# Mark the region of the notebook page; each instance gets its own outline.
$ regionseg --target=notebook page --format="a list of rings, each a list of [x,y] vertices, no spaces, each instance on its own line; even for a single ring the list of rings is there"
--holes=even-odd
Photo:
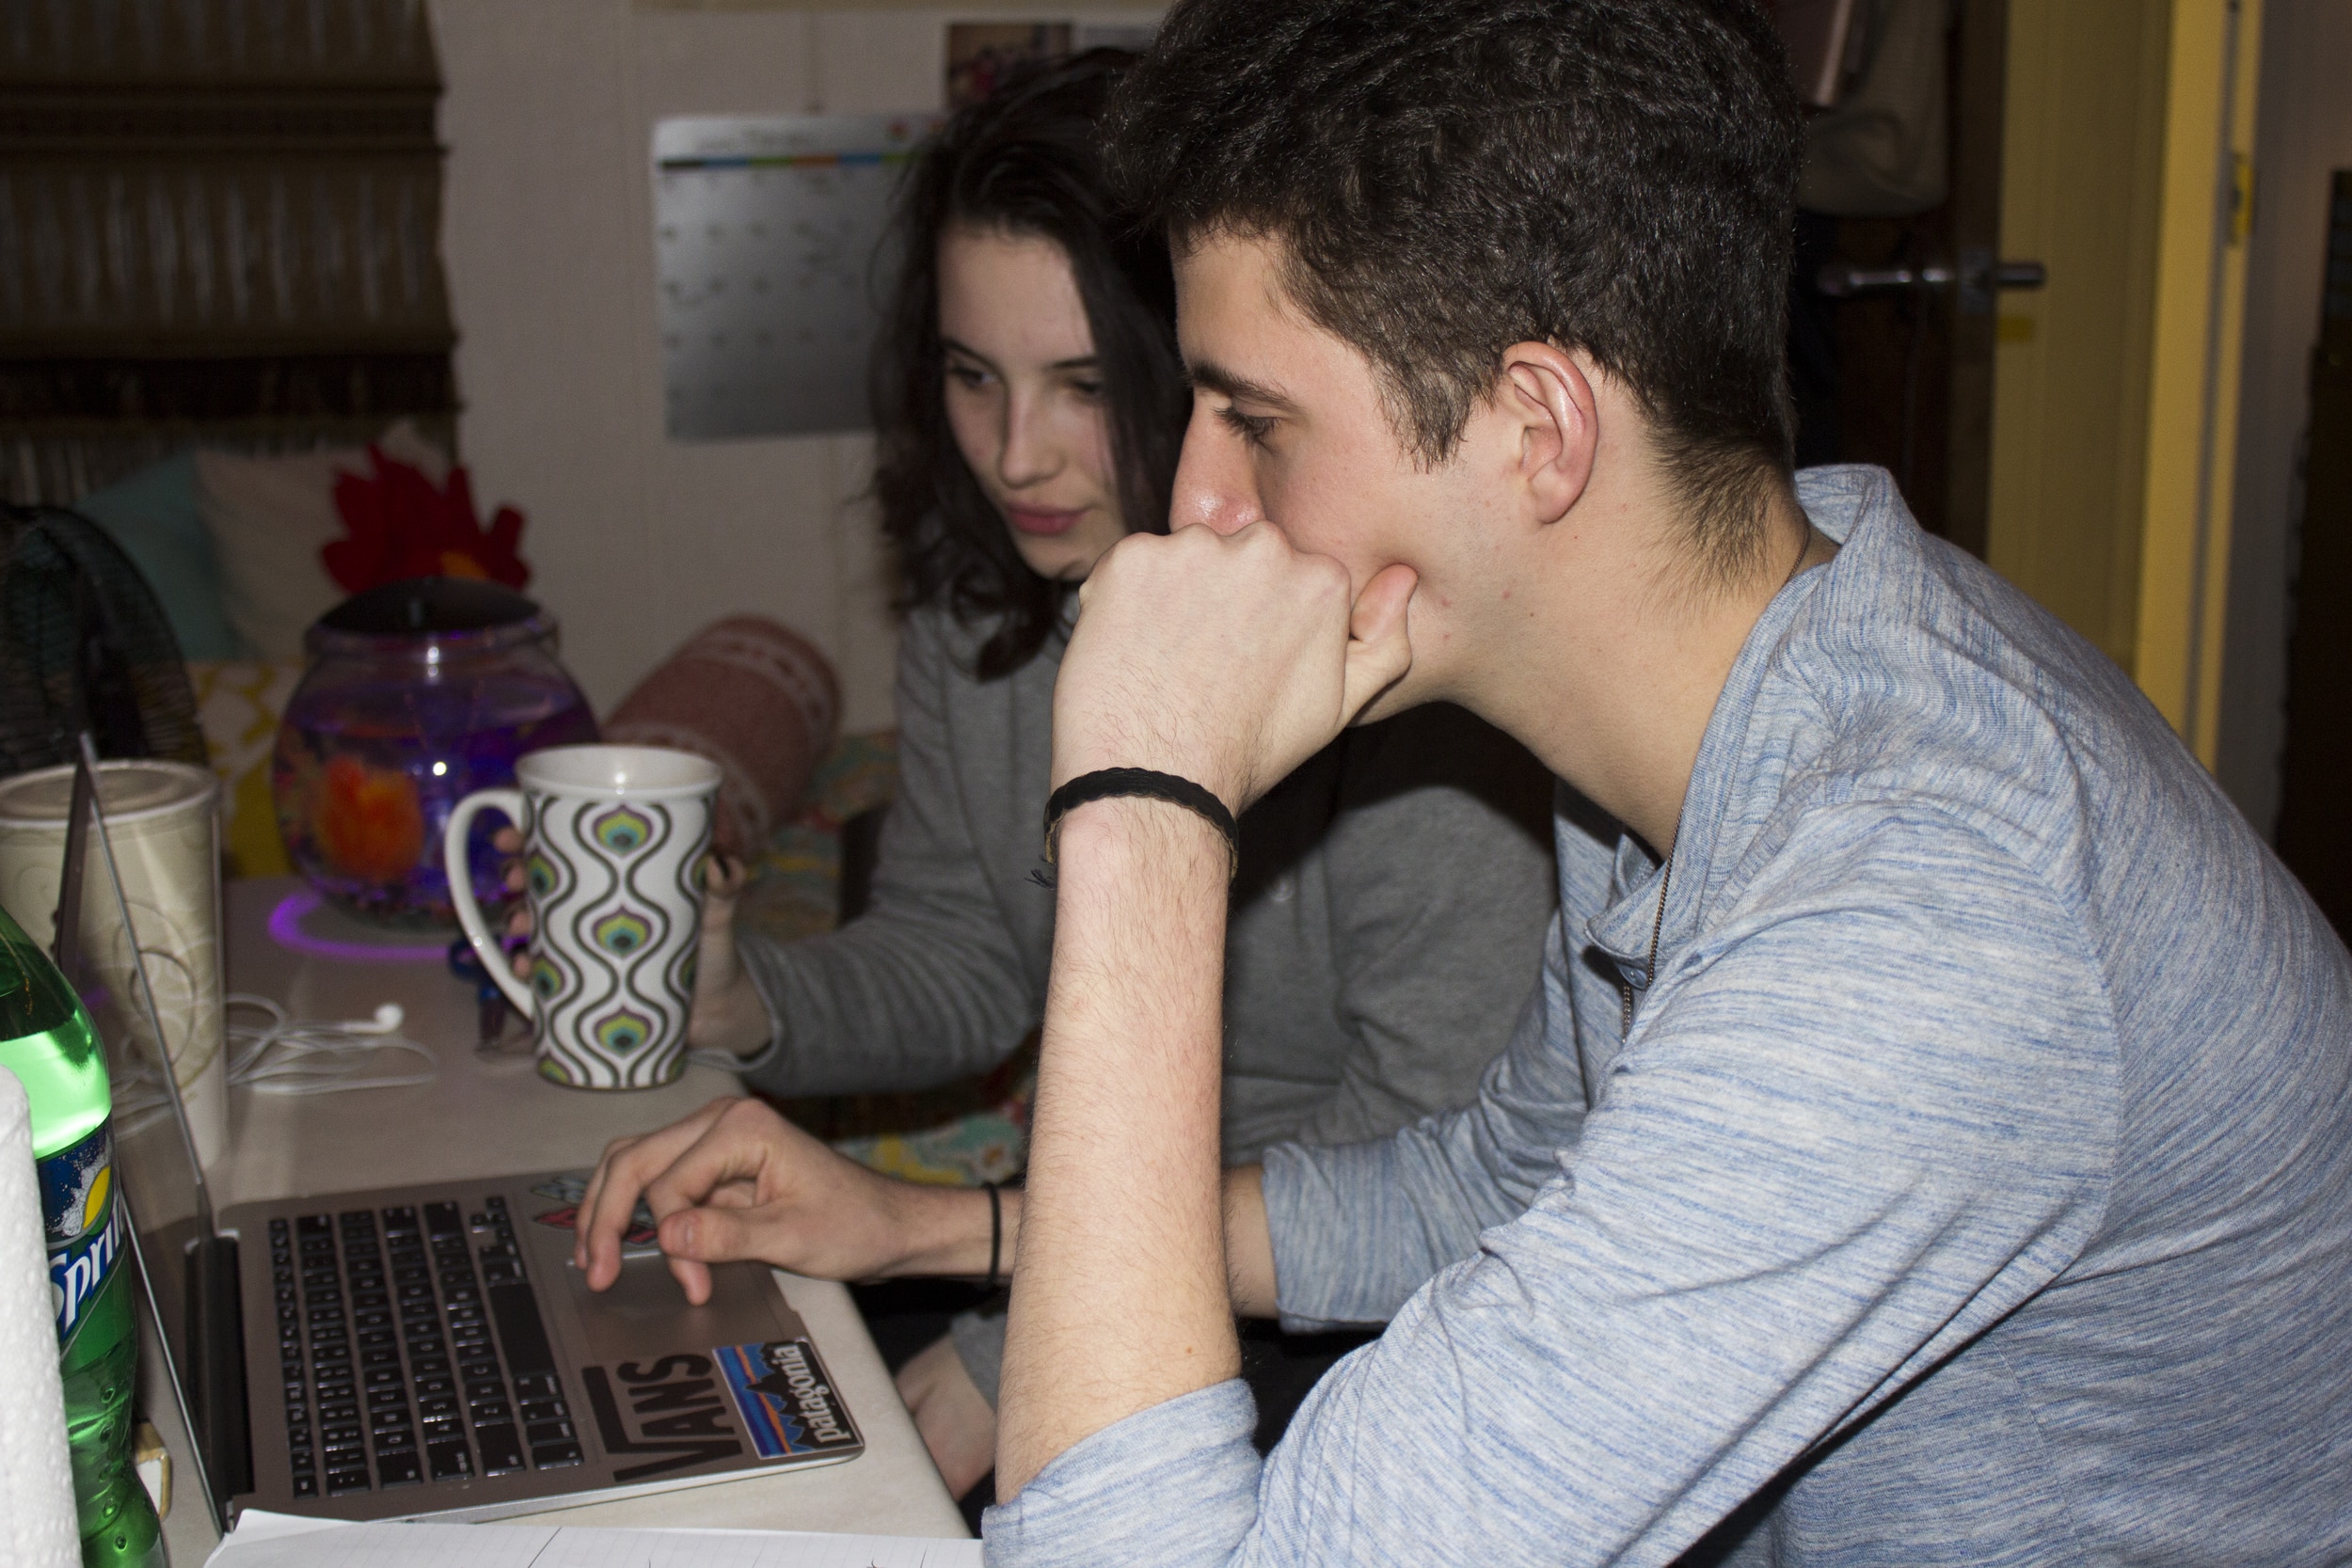
[[[242,1526],[213,1553],[205,1568],[981,1568],[980,1542],[783,1531],[605,1528],[423,1523],[374,1523],[288,1530],[267,1527],[249,1536]]]

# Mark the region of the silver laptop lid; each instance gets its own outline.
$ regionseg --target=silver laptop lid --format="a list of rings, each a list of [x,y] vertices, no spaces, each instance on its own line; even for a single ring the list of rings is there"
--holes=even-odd
[[[92,970],[82,945],[82,912],[89,899],[125,932],[135,930],[97,783],[100,764],[87,732],[79,736],[53,949],[61,969],[79,992],[106,1048],[115,1089],[114,1164],[119,1192],[130,1216],[133,1258],[160,1340],[164,1375],[192,1442],[195,1488],[225,1521],[225,1498],[246,1479],[243,1432],[244,1377],[234,1316],[234,1249],[217,1236],[211,1196],[176,1076],[167,1062],[149,1062],[137,1052],[139,1039],[167,1040],[144,954],[137,941],[127,942],[130,984],[111,989]],[[160,1100],[146,1099],[138,1091],[150,1083],[160,1088]],[[225,1313],[229,1320],[216,1333],[208,1318]]]

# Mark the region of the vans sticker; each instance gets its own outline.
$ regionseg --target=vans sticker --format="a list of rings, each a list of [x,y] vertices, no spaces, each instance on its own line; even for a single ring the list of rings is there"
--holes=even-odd
[[[626,1484],[667,1472],[740,1456],[743,1449],[724,1399],[715,1389],[711,1359],[696,1354],[668,1354],[648,1363],[620,1362],[609,1373],[603,1366],[586,1366],[580,1372],[603,1448],[611,1458],[630,1454],[660,1456],[614,1471],[613,1481]]]

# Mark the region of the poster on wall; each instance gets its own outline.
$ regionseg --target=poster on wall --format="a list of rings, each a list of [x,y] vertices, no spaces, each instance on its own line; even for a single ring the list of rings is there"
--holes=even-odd
[[[1064,56],[1073,51],[1073,25],[1069,23],[949,23],[946,40],[946,86],[947,105],[952,111],[985,100],[1003,78],[1028,63]]]
[[[910,155],[942,118],[927,113],[678,118],[657,121],[653,141],[657,313],[664,365],[665,427],[672,440],[697,441],[847,431],[870,425],[866,372],[892,262],[882,252],[892,195]]]
[[[1156,30],[1156,23],[1138,21],[1113,22],[1063,21],[951,23],[946,26],[946,101],[952,111],[984,100],[1005,77],[1029,64],[1104,46],[1137,52],[1147,49]]]

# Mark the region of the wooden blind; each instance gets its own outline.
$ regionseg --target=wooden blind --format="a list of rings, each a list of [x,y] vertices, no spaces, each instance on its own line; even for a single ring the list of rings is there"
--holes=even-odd
[[[441,84],[421,0],[0,0],[0,484],[13,499],[66,500],[162,453],[201,441],[265,451],[362,439],[400,415],[415,416],[447,441],[454,403],[449,357],[454,337],[438,253],[441,159],[433,119]]]

